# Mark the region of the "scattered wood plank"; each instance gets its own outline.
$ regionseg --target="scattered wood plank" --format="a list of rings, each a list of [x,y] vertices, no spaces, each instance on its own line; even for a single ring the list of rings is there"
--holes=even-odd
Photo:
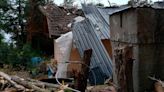
[[[89,73],[90,60],[92,53],[92,49],[88,49],[90,50],[85,50],[84,53],[84,55],[82,63],[81,71],[79,72],[75,72],[75,88],[80,91],[83,92],[85,92],[86,86],[87,88],[87,80]]]

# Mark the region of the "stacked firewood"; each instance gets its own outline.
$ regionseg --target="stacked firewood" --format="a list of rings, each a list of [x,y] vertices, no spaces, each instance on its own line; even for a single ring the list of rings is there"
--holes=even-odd
[[[31,78],[24,79],[17,76],[8,76],[10,75],[3,73],[5,72],[0,72],[0,92],[57,92],[57,90],[61,90],[61,86],[56,84],[49,83],[43,82],[37,80],[29,79]]]

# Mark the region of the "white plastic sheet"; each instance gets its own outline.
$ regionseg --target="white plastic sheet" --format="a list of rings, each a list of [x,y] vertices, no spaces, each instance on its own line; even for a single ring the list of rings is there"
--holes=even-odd
[[[65,34],[60,37],[59,38],[55,40],[55,61],[56,59],[58,63],[57,64],[57,68],[58,76],[57,74],[58,78],[67,78],[67,69],[68,63],[65,62],[68,62],[70,56],[73,39],[73,35],[72,32],[69,32]]]

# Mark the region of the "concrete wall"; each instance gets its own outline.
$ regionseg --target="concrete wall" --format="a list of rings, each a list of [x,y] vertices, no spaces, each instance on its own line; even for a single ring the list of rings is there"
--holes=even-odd
[[[148,79],[148,76],[151,76],[156,75],[156,77],[164,80],[164,61],[163,63],[164,57],[164,47],[163,49],[164,43],[164,26],[163,28],[164,20],[164,10],[160,10],[149,8],[133,8],[113,14],[110,18],[110,26],[111,38],[113,50],[122,48],[126,46],[132,46],[133,48],[133,57],[135,60],[133,63],[133,84],[134,92],[142,92],[147,91],[149,92],[153,86],[152,80]]]
[[[131,9],[128,11],[126,11],[122,13],[121,11],[120,13],[113,15],[115,16],[111,16],[110,21],[110,27],[111,41],[117,41],[127,43],[137,43],[137,24],[136,26],[137,22],[137,15],[135,9]],[[122,21],[122,25],[121,23]]]
[[[140,8],[138,11],[138,33],[139,51],[139,79],[140,81],[139,86],[140,92],[143,91],[147,90],[151,90],[152,86],[153,86],[153,82],[149,79],[148,80],[148,76],[154,76],[154,74],[157,78],[164,79],[164,71],[163,73],[164,67],[161,67],[164,65],[163,61],[164,59],[162,54],[160,53],[164,53],[162,40],[164,40],[162,35],[161,37],[160,35],[164,33],[164,30],[162,26],[164,22],[164,14],[161,13],[164,13],[162,10],[157,10],[149,8]]]
[[[120,62],[116,60],[115,59],[115,54],[116,56],[115,50],[123,50],[128,46],[132,46],[133,48],[132,52],[134,53],[132,57],[136,60],[134,61],[133,66],[133,70],[132,76],[133,74],[133,78],[132,80],[126,79],[125,82],[128,83],[128,81],[132,81],[133,89],[134,87],[135,92],[138,92],[138,56],[137,52],[138,54],[137,37],[137,13],[136,9],[130,9],[130,10],[119,13],[114,15],[110,17],[110,27],[111,37],[113,52],[114,55],[113,60],[114,64],[113,65],[115,66],[117,62]],[[114,68],[114,79],[115,83],[119,86],[123,84],[122,83],[118,83],[120,82],[115,78],[120,78],[117,75],[118,70]],[[127,92],[128,88],[128,87],[120,90],[122,91],[119,92]],[[130,84],[126,84],[124,85],[128,85]],[[122,72],[126,72],[126,69],[125,71]],[[122,25],[121,23],[122,21]]]
[[[139,54],[138,52],[139,56],[139,91],[141,92],[142,90],[142,92],[146,90],[151,90],[152,86],[153,88],[153,83],[149,78],[148,80],[148,76],[153,76],[155,73],[155,50],[154,39],[155,41],[154,37],[154,33],[156,24],[155,14],[155,10],[150,8],[139,8],[137,12],[138,22],[137,20],[138,28],[138,34],[139,50]]]

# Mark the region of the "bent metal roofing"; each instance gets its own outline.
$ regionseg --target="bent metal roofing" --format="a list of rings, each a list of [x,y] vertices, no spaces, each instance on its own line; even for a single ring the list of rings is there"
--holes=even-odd
[[[83,52],[88,49],[92,49],[93,51],[91,59],[91,67],[89,68],[96,70],[93,68],[97,68],[100,69],[95,72],[100,71],[101,73],[100,75],[96,75],[98,78],[98,76],[105,80],[105,78],[113,76],[112,75],[112,62],[103,44],[97,35],[95,31],[94,25],[93,24],[89,19],[86,19],[82,21],[74,24],[73,29],[73,36],[75,44],[79,51],[81,56],[83,56]],[[97,83],[99,83],[102,81],[99,82],[99,79],[96,79]]]
[[[94,74],[96,74],[96,77],[92,74],[91,75],[89,78],[90,78],[90,82],[91,81],[95,80],[93,78],[95,77],[96,79],[96,83],[98,84],[102,84],[104,82],[105,78],[111,77],[112,75],[112,63],[111,59],[108,54],[101,40],[106,39],[110,40],[109,23],[109,14],[111,14],[122,8],[118,7],[114,7],[104,8],[97,7],[92,5],[88,5],[82,4],[82,9],[86,18],[84,20],[76,22],[73,23],[73,28],[72,26],[73,32],[73,37],[75,44],[75,45],[78,49],[82,58],[83,54],[83,52],[88,49],[92,49],[93,51],[91,59],[91,71],[94,71]]]

